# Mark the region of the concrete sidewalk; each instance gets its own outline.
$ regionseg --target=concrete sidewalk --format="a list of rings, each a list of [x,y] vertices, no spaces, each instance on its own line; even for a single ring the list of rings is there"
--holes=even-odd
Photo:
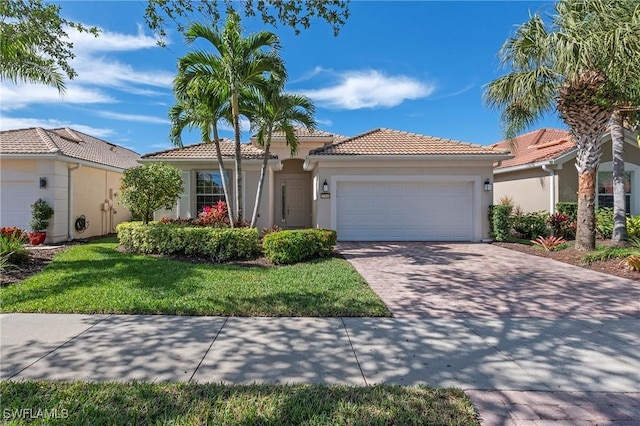
[[[479,409],[486,424],[538,424],[532,422],[547,418],[580,420],[590,424],[619,421],[623,424],[640,424],[640,319],[519,319],[499,318],[439,319],[417,318],[253,318],[91,315],[4,314],[0,316],[1,356],[0,378],[15,380],[158,381],[308,383],[363,385],[383,382],[404,385],[453,386],[465,389]],[[538,413],[541,406],[553,407],[556,413]]]

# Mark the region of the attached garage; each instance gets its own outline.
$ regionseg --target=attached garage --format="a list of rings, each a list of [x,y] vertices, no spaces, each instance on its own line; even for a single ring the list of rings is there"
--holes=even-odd
[[[336,189],[336,230],[341,240],[360,241],[364,240],[387,241],[472,241],[474,228],[473,181],[455,182],[439,182],[416,180],[409,180],[405,177],[399,180],[363,181],[338,181]]]
[[[314,184],[313,211],[313,227],[335,229],[339,241],[446,241],[479,242],[489,237],[488,209],[492,202],[493,163],[511,157],[507,152],[486,147],[452,140],[387,129],[375,130],[329,145],[311,151],[307,157],[304,169],[312,172]]]
[[[1,214],[0,223],[3,227],[9,225],[18,227],[25,230],[29,228],[29,222],[31,218],[31,205],[39,198],[38,183],[34,177],[33,174],[10,170],[2,170],[2,193],[0,197],[0,210]]]

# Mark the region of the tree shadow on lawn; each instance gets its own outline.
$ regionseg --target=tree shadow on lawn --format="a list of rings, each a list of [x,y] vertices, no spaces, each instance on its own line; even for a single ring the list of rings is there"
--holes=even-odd
[[[2,312],[56,312],[197,315],[282,316],[389,316],[389,312],[373,293],[368,297],[356,294],[351,297],[349,292],[331,291],[321,287],[309,288],[299,284],[285,285],[280,289],[281,283],[270,284],[269,274],[274,274],[273,268],[249,268],[241,266],[215,264],[206,265],[162,259],[143,255],[121,253],[113,249],[97,245],[84,248],[89,251],[85,259],[69,260],[63,256],[52,263],[38,276],[4,290]],[[318,259],[311,263],[323,263],[329,259]]]

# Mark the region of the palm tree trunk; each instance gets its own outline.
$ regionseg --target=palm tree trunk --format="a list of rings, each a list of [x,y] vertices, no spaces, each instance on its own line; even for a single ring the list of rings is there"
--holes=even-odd
[[[269,129],[267,142],[265,145],[263,162],[262,165],[258,184],[256,198],[250,226],[253,227],[252,228],[256,226],[257,219],[260,207],[261,199],[266,172],[268,163],[270,147],[271,139],[271,129]]]
[[[611,122],[612,151],[613,165],[613,180],[614,218],[614,224],[612,236],[612,241],[619,245],[623,245],[628,239],[626,224],[626,206],[625,183],[624,158],[624,138],[622,122],[622,115],[618,112],[613,112]]]
[[[233,228],[234,226],[233,214],[229,205],[229,200],[230,200],[225,172],[224,171],[224,167],[217,126],[215,123],[213,127],[214,142],[216,153],[219,171],[221,177],[223,189],[224,194],[227,205],[227,212],[230,222],[230,227]]]
[[[236,221],[240,225],[243,219],[243,214],[241,206],[241,202],[243,194],[242,174],[241,157],[241,151],[239,115],[238,94],[233,92],[232,99],[232,108],[234,129],[235,145],[235,204],[234,208]]]
[[[578,205],[578,211],[576,237],[576,241],[575,248],[580,251],[590,251],[595,249],[595,241],[596,237],[595,228],[595,200],[596,170],[589,170],[579,174]]]

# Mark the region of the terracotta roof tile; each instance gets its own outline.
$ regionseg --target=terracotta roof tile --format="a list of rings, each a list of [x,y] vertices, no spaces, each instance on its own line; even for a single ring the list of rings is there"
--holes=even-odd
[[[186,146],[143,155],[142,159],[208,159],[206,160],[216,159],[216,155],[215,144],[202,142],[200,143]],[[264,151],[249,144],[241,144],[242,159],[264,159]],[[233,140],[222,138],[220,144],[223,158],[231,159],[235,158],[235,144]],[[277,158],[275,154],[270,154],[270,158]]]
[[[511,151],[514,158],[502,161],[494,168],[499,169],[552,160],[561,156],[575,149],[575,144],[569,131],[564,130],[543,128],[523,135],[518,136],[511,140],[502,141],[490,146],[500,149],[505,149]]]
[[[310,151],[310,155],[435,155],[488,155],[505,154],[504,150],[488,148],[484,146],[429,136],[383,128],[379,128],[345,140]]]
[[[298,137],[305,138],[321,137],[324,138],[331,137],[336,136],[332,133],[321,130],[315,129],[317,130],[309,131],[306,127],[300,126],[295,126],[295,132]],[[279,131],[272,134],[272,137],[284,137],[284,132]]]
[[[66,156],[99,164],[124,169],[137,166],[137,161],[140,155],[133,151],[69,128],[48,129],[38,128],[30,128],[26,129],[10,130],[0,132],[0,154],[36,154],[59,153]]]

